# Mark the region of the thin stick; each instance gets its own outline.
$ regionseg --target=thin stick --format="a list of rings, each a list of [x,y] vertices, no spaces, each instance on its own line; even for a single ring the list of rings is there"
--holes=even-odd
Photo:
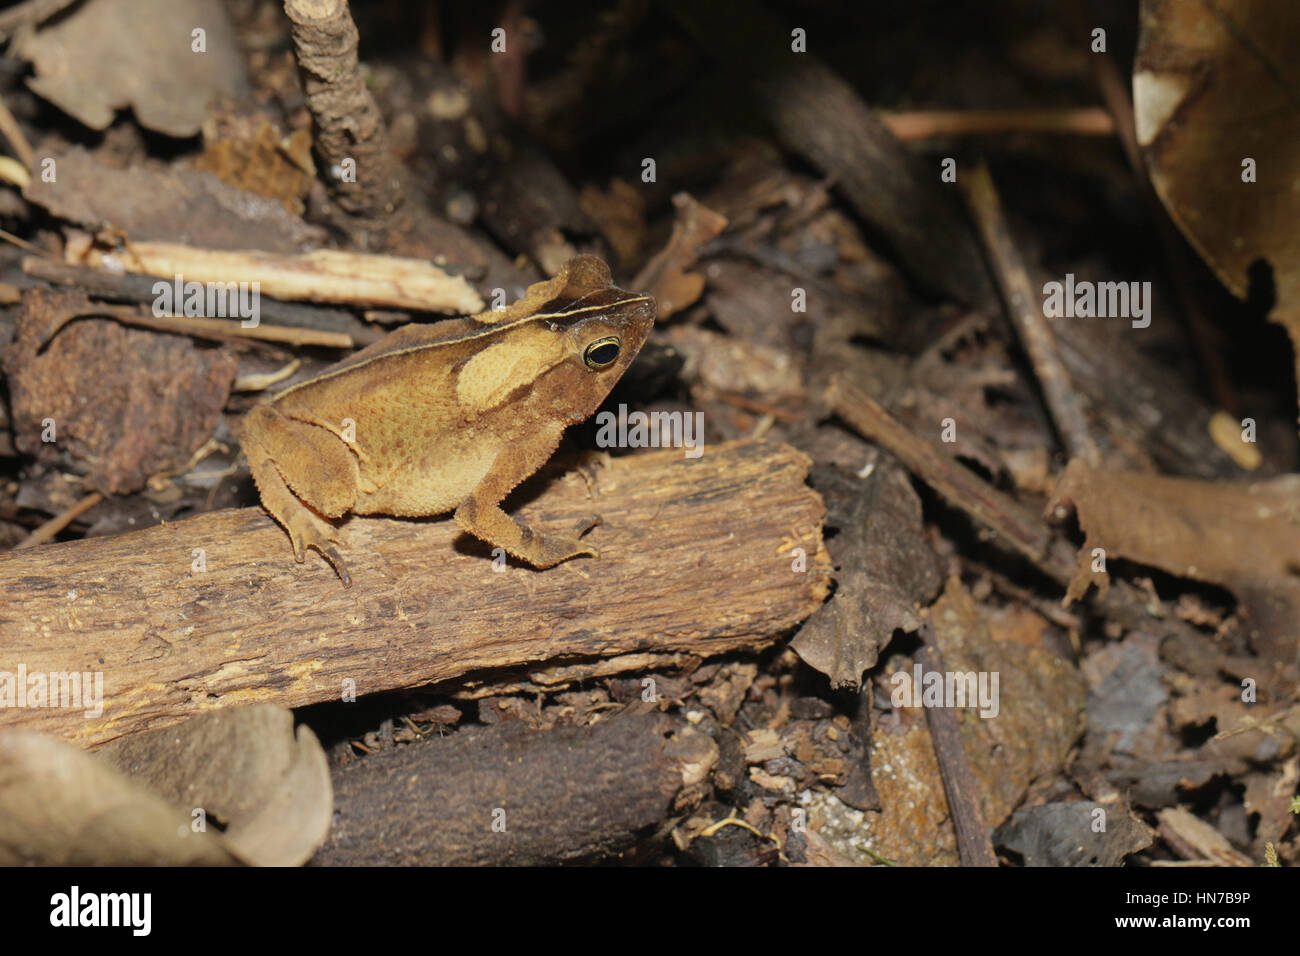
[[[355,348],[354,340],[348,334],[307,329],[260,325],[246,329],[234,320],[179,316],[154,317],[129,306],[93,305],[85,308],[78,308],[62,316],[49,333],[50,338],[66,324],[74,319],[100,316],[114,319],[125,324],[161,331],[214,339],[242,338],[304,346],[319,346],[343,349]]]
[[[27,548],[46,543],[78,517],[105,499],[101,492],[92,492],[74,505],[42,524],[23,540],[14,546],[14,550]]]
[[[998,863],[978,800],[978,786],[962,741],[960,727],[956,711],[947,707],[926,707],[927,720],[957,840],[959,855],[964,866],[996,867]],[[925,643],[915,654],[915,659],[925,669],[941,673],[945,671],[943,659],[934,641],[933,624],[926,620],[919,631]]]
[[[52,253],[37,246],[11,233],[6,230],[0,229],[0,240],[6,241],[19,248],[45,259],[53,259],[54,257]]]
[[[1083,459],[1091,465],[1099,465],[1099,454],[1090,434],[1080,397],[1071,384],[1068,372],[1060,358],[1054,336],[1035,296],[1033,286],[1001,211],[999,198],[987,166],[982,162],[962,179],[967,200],[985,246],[988,260],[1002,295],[1007,312],[1032,365],[1056,428],[1070,455]]]
[[[1044,565],[1051,538],[1047,528],[1040,520],[1006,495],[984,482],[975,474],[938,450],[896,419],[864,391],[837,378],[832,384],[828,398],[835,411],[866,438],[880,445],[902,461],[905,466],[957,507],[968,512],[978,521],[1036,564]]]
[[[0,131],[9,142],[18,158],[29,171],[35,167],[35,156],[30,144],[21,129],[17,121],[0,97]]]
[[[1090,136],[1109,136],[1115,134],[1115,122],[1108,111],[1100,107],[1044,109],[939,110],[883,112],[879,114],[885,125],[902,141],[912,141],[945,136],[1001,135],[1019,133],[1060,134]]]
[[[403,200],[401,184],[382,115],[358,64],[358,32],[345,0],[286,0],[283,7],[291,25],[291,34],[308,107],[315,122],[314,146],[326,185],[339,206],[352,217],[380,219],[391,215]],[[346,179],[328,173],[335,168],[346,168],[350,162],[357,175]]]
[[[76,288],[95,298],[146,304],[152,304],[158,297],[154,287],[161,277],[132,273],[121,273],[64,263],[53,259],[23,259],[22,266],[24,274],[57,285]],[[311,328],[320,331],[349,335],[356,344],[367,345],[382,337],[383,331],[358,321],[348,311],[298,302],[288,302],[260,295],[260,316],[271,324],[297,328]],[[169,277],[161,281],[172,282]]]

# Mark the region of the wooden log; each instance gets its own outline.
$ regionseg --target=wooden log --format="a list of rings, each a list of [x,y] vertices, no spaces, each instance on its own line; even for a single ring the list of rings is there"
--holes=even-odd
[[[516,722],[458,732],[445,740],[433,739],[366,757],[332,772],[336,810],[329,837],[312,859],[312,865],[541,865],[588,860],[621,852],[633,846],[637,832],[664,823],[682,789],[703,782],[718,756],[712,739],[664,713],[618,715],[587,727],[563,727],[531,732]]]
[[[576,559],[544,572],[492,559],[488,546],[462,534],[452,521],[352,518],[344,527],[353,586],[347,590],[313,552],[302,566],[293,561],[286,535],[260,508],[222,511],[135,533],[37,547],[0,555],[0,690],[6,673],[90,672],[103,674],[103,714],[86,718],[81,707],[0,707],[0,727],[23,727],[91,746],[216,707],[263,700],[291,707],[343,698],[354,682],[357,695],[452,680],[468,673],[550,663],[568,666],[631,654],[633,660],[684,654],[702,656],[768,643],[813,612],[828,592],[830,569],[821,537],[824,504],[805,483],[810,459],[789,446],[759,440],[707,447],[700,459],[687,459],[681,449],[625,456],[593,471],[594,500],[580,475],[530,482],[520,493],[544,489],[517,512],[540,527],[565,528],[595,511],[605,522],[588,534],[603,556]],[[806,572],[793,571],[798,547],[806,553]]]

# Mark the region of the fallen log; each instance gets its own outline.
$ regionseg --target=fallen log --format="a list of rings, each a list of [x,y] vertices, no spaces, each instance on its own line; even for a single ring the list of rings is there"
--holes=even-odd
[[[625,456],[593,471],[594,499],[579,474],[537,479],[520,491],[537,495],[515,511],[541,528],[566,528],[595,511],[605,522],[588,534],[602,557],[576,559],[544,572],[494,558],[486,545],[461,533],[453,521],[352,518],[344,527],[353,586],[347,589],[313,552],[303,566],[294,563],[285,533],[259,508],[221,511],[130,534],[53,544],[0,555],[0,704],[6,676],[76,672],[103,676],[102,714],[83,706],[0,706],[0,725],[43,732],[90,746],[222,706],[265,700],[291,707],[458,679],[467,674],[549,666],[572,675],[575,665],[644,667],[656,660],[708,655],[765,645],[809,615],[827,595],[831,567],[821,540],[822,501],[804,482],[811,461],[790,446],[758,440],[709,447],[699,459],[686,459],[681,449]]]
[[[516,722],[459,732],[445,740],[433,739],[366,757],[332,772],[335,812],[330,834],[311,862],[315,865],[547,865],[606,857],[632,848],[639,832],[663,824],[687,789],[703,783],[717,759],[717,747],[707,735],[664,713],[618,715],[590,726],[528,731]]]

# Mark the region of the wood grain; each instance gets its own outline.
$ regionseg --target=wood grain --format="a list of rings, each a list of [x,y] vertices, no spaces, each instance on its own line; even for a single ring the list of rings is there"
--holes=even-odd
[[[462,535],[451,520],[351,519],[344,527],[354,585],[346,590],[318,555],[295,565],[285,533],[259,509],[226,510],[131,534],[57,544],[0,555],[0,672],[94,671],[104,674],[103,716],[85,717],[82,708],[0,708],[0,726],[38,730],[90,746],[209,709],[259,700],[291,707],[341,698],[350,679],[359,695],[451,680],[467,674],[543,665],[564,667],[625,655],[632,662],[682,654],[703,656],[768,643],[810,614],[827,594],[830,572],[821,534],[824,505],[805,482],[810,460],[789,446],[758,440],[707,447],[701,459],[685,459],[681,449],[630,455],[593,470],[594,500],[580,475],[536,479],[519,492],[535,496],[516,511],[542,527],[567,527],[594,511],[605,521],[588,535],[603,556],[579,558],[542,573],[512,562],[495,572],[488,546]],[[795,547],[807,552],[807,572],[793,571]],[[204,552],[207,571],[193,571],[197,548]]]

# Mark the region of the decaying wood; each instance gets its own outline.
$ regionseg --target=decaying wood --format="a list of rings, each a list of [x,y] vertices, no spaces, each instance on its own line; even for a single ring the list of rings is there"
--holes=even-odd
[[[681,790],[704,779],[717,758],[717,747],[706,735],[688,728],[684,720],[657,713],[616,716],[589,726],[527,731],[517,721],[455,734],[447,740],[433,739],[367,757],[332,772],[336,812],[329,837],[312,861],[314,865],[542,865],[611,855],[631,847],[638,832],[664,822]]]
[[[424,260],[323,249],[300,255],[283,255],[254,251],[229,251],[197,248],[169,242],[134,242],[126,253],[112,257],[117,268],[158,276],[182,276],[186,282],[258,282],[261,293],[284,299],[446,312],[457,315],[473,315],[483,310],[483,301],[466,280]]]
[[[303,566],[293,562],[286,534],[259,509],[223,511],[131,534],[56,544],[0,555],[0,671],[38,673],[92,670],[104,674],[104,714],[88,719],[79,708],[0,708],[0,726],[20,726],[92,745],[216,707],[265,699],[289,707],[459,678],[467,673],[645,654],[711,654],[766,644],[809,615],[827,596],[830,565],[821,541],[822,501],[804,482],[811,461],[787,445],[745,440],[708,449],[694,461],[678,449],[621,457],[592,475],[593,499],[577,474],[553,482],[517,513],[542,528],[570,527],[594,511],[605,521],[587,536],[603,552],[599,559],[576,559],[545,572],[492,560],[488,546],[461,534],[452,520],[353,519],[344,526],[353,586],[347,590],[314,553]]]

